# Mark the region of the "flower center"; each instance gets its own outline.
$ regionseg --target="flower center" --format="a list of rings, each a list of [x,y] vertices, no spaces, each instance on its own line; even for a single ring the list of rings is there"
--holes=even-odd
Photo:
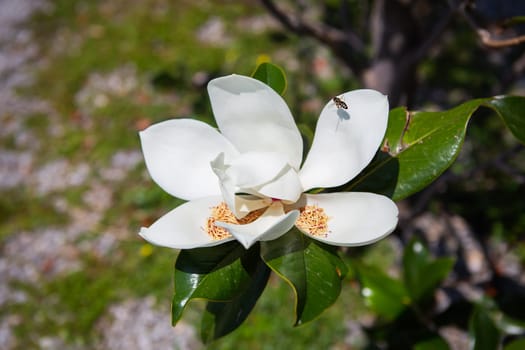
[[[326,214],[323,208],[318,207],[316,204],[312,206],[306,206],[300,209],[300,215],[295,224],[298,228],[314,236],[326,237],[328,233],[328,222],[329,218]]]
[[[231,210],[230,210],[225,202],[221,202],[220,204],[212,208],[211,209],[211,214],[208,218],[204,229],[208,235],[212,237],[215,240],[219,240],[231,237],[231,234],[224,228],[216,226],[215,223],[217,221],[233,224],[247,224],[253,222],[263,214],[266,208],[257,209],[251,212],[247,215],[241,219],[237,219]]]

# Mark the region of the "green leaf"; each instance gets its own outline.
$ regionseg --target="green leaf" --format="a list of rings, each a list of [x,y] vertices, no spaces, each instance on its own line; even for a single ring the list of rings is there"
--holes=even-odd
[[[278,93],[278,94],[283,95],[286,90],[287,84],[286,78],[283,70],[278,66],[271,63],[266,62],[260,64],[256,69],[252,75],[252,77],[268,85]]]
[[[473,350],[492,350],[497,349],[500,341],[500,333],[486,309],[479,303],[475,308],[470,320],[470,325],[469,325]]]
[[[295,308],[296,318],[295,325],[299,325],[310,321],[314,319],[335,302],[340,293],[341,287],[341,281],[347,273],[347,268],[337,254],[335,248],[316,241],[309,238],[294,228],[288,233],[276,240],[261,242],[261,255],[266,264],[292,287],[295,295]]]
[[[380,159],[378,163],[370,165],[376,171],[385,170],[393,166],[389,163],[395,160],[398,162],[398,172],[394,190],[390,191],[394,200],[399,200],[425,187],[445,171],[453,162],[457,156],[464,139],[467,123],[470,117],[480,104],[480,100],[473,100],[448,111],[440,112],[408,112],[403,107],[392,110],[389,117],[389,125],[384,139],[388,141],[391,157]],[[351,190],[362,190],[359,186]],[[368,177],[365,171],[362,178]]]
[[[258,256],[258,247],[254,246],[248,251],[236,242],[231,242],[213,247],[186,250],[182,250],[177,258],[174,277],[175,289],[172,306],[172,320],[173,326],[178,322],[187,303],[193,299],[198,298],[208,300],[225,302],[233,300],[244,293],[252,281],[257,270],[253,256]]]
[[[450,348],[446,341],[442,338],[437,336],[435,337],[415,344],[413,350],[449,350]]]
[[[360,264],[355,264],[355,269],[359,280],[361,284],[361,293],[369,307],[375,311],[376,313],[389,320],[395,319],[406,307],[410,301],[407,291],[401,281],[390,277],[377,268]]]
[[[495,97],[487,101],[484,105],[494,110],[501,117],[508,128],[517,139],[524,143],[525,143],[525,98],[517,96],[502,96],[498,97]]]
[[[495,314],[497,318],[495,319],[496,325],[501,331],[507,334],[516,335],[525,334],[525,322],[521,320],[514,319],[508,316],[502,312],[498,309],[499,310]]]
[[[244,262],[255,266],[255,270],[247,284],[249,286],[242,293],[230,301],[226,302],[208,302],[201,324],[201,340],[205,343],[215,340],[235,330],[247,317],[252,310],[263,291],[268,281],[271,271],[261,259],[258,254],[253,254],[249,256],[252,260],[256,257],[256,261]]]
[[[454,259],[450,258],[446,258],[432,259],[426,246],[418,239],[414,238],[409,243],[404,251],[403,260],[403,275],[408,293],[413,301],[422,301],[433,295],[434,290],[445,277],[447,276],[454,264]]]
[[[495,111],[503,120],[505,124],[517,139],[525,143],[525,97],[511,96],[499,96],[497,97],[471,100],[449,110],[438,112],[410,112],[402,107],[391,110],[389,116],[389,122],[385,137],[385,143],[369,166],[355,179],[342,189],[346,191],[369,191],[381,193],[391,197],[395,200],[403,199],[427,186],[449,168],[458,155],[464,141],[467,125],[473,113],[481,106],[487,107]]]
[[[525,338],[521,338],[513,341],[505,346],[504,349],[505,350],[521,350],[525,349]]]
[[[525,321],[511,317],[506,314],[499,308],[497,303],[492,299],[485,297],[480,300],[479,304],[483,306],[483,308],[487,314],[491,317],[494,322],[495,326],[504,334],[511,335],[516,335],[525,334]],[[516,305],[520,305],[519,301],[515,300],[514,303]]]

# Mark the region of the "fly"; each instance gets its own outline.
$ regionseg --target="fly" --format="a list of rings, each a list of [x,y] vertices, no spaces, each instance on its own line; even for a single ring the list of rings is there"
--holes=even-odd
[[[348,109],[348,105],[343,101],[343,99],[336,96],[337,97],[333,97],[332,100],[337,108],[340,109]]]

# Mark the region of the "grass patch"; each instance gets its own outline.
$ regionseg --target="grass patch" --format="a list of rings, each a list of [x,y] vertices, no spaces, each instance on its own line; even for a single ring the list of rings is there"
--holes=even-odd
[[[44,227],[53,226],[58,226],[66,224],[68,219],[65,215],[56,211],[50,202],[50,198],[45,198],[33,197],[27,190],[22,188],[22,189],[3,191],[0,197],[0,217],[3,218],[0,227],[0,240],[16,232],[25,231],[30,231]]]
[[[85,262],[83,269],[36,286],[14,283],[12,286],[26,293],[28,300],[23,303],[9,305],[0,310],[0,315],[10,314],[19,315],[25,320],[14,328],[19,348],[38,348],[38,340],[44,336],[59,337],[71,344],[91,344],[98,335],[95,326],[97,322],[107,311],[110,305],[126,298],[134,298],[153,295],[163,302],[169,303],[172,291],[171,276],[170,272],[174,261],[174,252],[166,249],[154,248],[148,256],[140,256],[142,243],[137,240],[121,245],[110,261],[84,256]]]

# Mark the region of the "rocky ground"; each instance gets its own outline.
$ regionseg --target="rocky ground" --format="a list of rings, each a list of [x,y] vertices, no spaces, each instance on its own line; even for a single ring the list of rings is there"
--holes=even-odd
[[[126,225],[116,225],[109,227],[92,239],[79,243],[86,234],[101,229],[100,223],[115,197],[115,184],[124,180],[128,172],[143,160],[139,150],[117,150],[112,157],[109,166],[99,171],[86,161],[71,160],[64,157],[53,157],[43,162],[40,158],[42,145],[51,138],[64,136],[58,121],[58,112],[45,100],[18,93],[18,89],[34,84],[35,67],[46,64],[46,58],[37,56],[39,46],[26,23],[34,12],[50,10],[52,2],[45,0],[0,0],[0,140],[12,140],[14,148],[0,150],[0,191],[23,191],[32,193],[37,197],[52,201],[48,205],[66,218],[67,225],[54,225],[27,230],[14,227],[0,245],[0,307],[24,303],[28,298],[25,291],[12,283],[37,285],[84,268],[86,263],[81,257],[86,253],[104,257],[111,253],[122,237],[130,235]],[[195,349],[199,347],[193,328],[183,323],[173,329],[170,325],[168,310],[160,311],[151,297],[140,299],[129,299],[113,304],[96,324],[100,334],[100,340],[96,347],[102,349]],[[104,103],[104,93],[110,91],[125,92],[136,87],[135,75],[132,69],[124,67],[112,74],[104,76],[94,74],[77,96],[79,107],[91,103]],[[2,349],[15,349],[20,345],[13,328],[26,321],[15,313],[2,313],[0,317],[0,342]],[[46,116],[50,126],[45,135],[35,135],[25,124],[27,117],[36,113]],[[62,349],[71,348],[61,337],[42,337],[34,341],[41,349]],[[80,204],[74,207],[61,195],[66,189],[84,187]],[[81,344],[72,348],[83,348]],[[92,345],[84,347],[91,349]]]

